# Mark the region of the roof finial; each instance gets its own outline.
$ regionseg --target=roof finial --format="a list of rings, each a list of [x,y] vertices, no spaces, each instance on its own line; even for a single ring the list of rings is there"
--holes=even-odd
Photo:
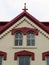
[[[28,10],[26,7],[26,3],[24,3],[24,9],[21,10],[24,10],[25,13],[27,9]]]

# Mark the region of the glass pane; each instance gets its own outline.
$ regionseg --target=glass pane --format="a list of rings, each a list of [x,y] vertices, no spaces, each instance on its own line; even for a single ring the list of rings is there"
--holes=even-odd
[[[15,38],[18,38],[18,33],[16,33],[15,36]]]
[[[27,34],[27,38],[34,38],[34,34],[30,32],[30,33]]]
[[[23,56],[19,56],[19,65],[24,65],[24,57]]]
[[[32,35],[29,37],[34,38],[34,34],[30,34]]]
[[[15,34],[15,45],[22,45],[22,34],[18,32],[18,33]]]
[[[22,34],[18,32],[18,33],[15,34],[15,38],[22,38]]]
[[[27,37],[28,38],[30,38],[30,34],[28,32]]]
[[[47,65],[49,65],[49,56],[45,57],[47,58]]]
[[[27,40],[27,45],[30,46],[30,40]]]
[[[29,56],[25,56],[25,65],[30,65],[30,57]]]
[[[20,33],[19,32],[18,38],[22,38],[22,34]]]
[[[30,31],[27,35],[27,45],[30,46],[30,45],[33,46],[35,45],[35,35],[31,32]]]
[[[21,47],[22,43],[22,40],[19,40],[19,44]]]
[[[31,45],[34,46],[35,45],[35,41],[33,40],[31,40]]]
[[[0,65],[2,65],[2,56],[0,56]]]
[[[19,56],[19,65],[30,65],[30,56]]]
[[[15,40],[15,45],[18,45],[18,40]]]

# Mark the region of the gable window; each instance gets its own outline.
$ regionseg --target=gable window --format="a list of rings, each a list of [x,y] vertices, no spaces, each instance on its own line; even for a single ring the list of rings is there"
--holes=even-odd
[[[22,37],[23,39],[22,33],[18,32],[15,34],[15,45],[17,46],[21,46],[22,44]]]
[[[47,65],[49,65],[49,56],[46,56],[46,59]]]
[[[0,65],[2,65],[2,56],[0,56]]]
[[[30,32],[28,32],[27,35],[27,46],[34,46],[35,44],[35,37],[34,33]]]
[[[30,56],[19,56],[19,65],[30,65]]]

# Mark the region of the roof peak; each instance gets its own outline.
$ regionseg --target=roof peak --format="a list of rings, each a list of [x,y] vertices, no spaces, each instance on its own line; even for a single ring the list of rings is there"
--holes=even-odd
[[[24,9],[21,10],[24,10],[25,13],[27,9],[28,10],[26,7],[26,3],[24,3]]]

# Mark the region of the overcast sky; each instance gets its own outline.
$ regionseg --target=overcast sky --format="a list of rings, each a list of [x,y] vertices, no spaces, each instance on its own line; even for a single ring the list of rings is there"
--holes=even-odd
[[[42,21],[49,21],[49,0],[0,0],[0,21],[9,21],[13,19],[15,17],[22,12],[22,9],[24,8],[24,4],[25,2],[28,9],[28,12],[33,16],[39,20]]]

